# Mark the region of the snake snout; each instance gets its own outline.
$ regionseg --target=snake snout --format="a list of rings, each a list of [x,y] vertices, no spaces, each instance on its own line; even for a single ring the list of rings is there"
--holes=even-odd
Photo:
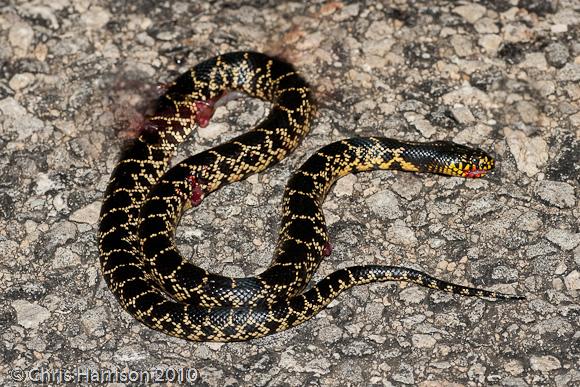
[[[466,161],[463,169],[465,177],[474,178],[482,177],[487,173],[494,169],[495,165],[494,159],[489,155],[483,151],[479,149],[475,149],[472,154],[470,154]]]
[[[481,170],[490,171],[494,169],[495,165],[495,160],[491,157],[486,155],[485,157],[481,158],[479,158],[478,163],[477,165],[479,170]]]

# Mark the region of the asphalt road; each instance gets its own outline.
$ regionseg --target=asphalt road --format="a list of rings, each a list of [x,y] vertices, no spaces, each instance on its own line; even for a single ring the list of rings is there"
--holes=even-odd
[[[154,2],[150,1],[7,1],[0,6],[0,385],[18,385],[20,381],[79,381],[90,385],[111,378],[146,385],[148,380],[181,380],[197,385],[507,385],[580,385],[579,341],[580,237],[579,229],[580,7],[578,1],[483,1],[478,4],[437,1],[279,3],[275,1]],[[343,266],[366,263],[395,264],[421,269],[453,282],[526,295],[525,301],[505,303],[471,299],[398,283],[377,284],[351,289],[313,320],[283,333],[250,342],[225,344],[185,342],[148,329],[123,311],[104,283],[99,269],[96,232],[102,195],[125,139],[131,136],[157,92],[155,88],[201,60],[233,50],[254,50],[279,55],[293,63],[314,87],[318,108],[312,131],[295,153],[268,171],[220,190],[184,216],[177,237],[182,253],[204,267],[229,276],[253,275],[268,265],[277,235],[281,194],[289,175],[314,151],[327,143],[356,135],[380,135],[415,141],[452,140],[488,150],[497,157],[497,170],[485,179],[471,180],[385,171],[346,176],[330,192],[324,206],[334,251],[320,266],[317,279]],[[268,111],[267,103],[241,98],[220,109],[209,126],[199,130],[180,149],[180,158],[223,142],[251,127]]]

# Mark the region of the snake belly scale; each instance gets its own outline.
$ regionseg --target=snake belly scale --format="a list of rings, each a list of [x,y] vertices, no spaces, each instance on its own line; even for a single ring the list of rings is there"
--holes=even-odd
[[[324,255],[330,254],[330,245],[321,205],[327,192],[336,180],[348,173],[379,169],[395,169],[478,178],[494,167],[493,159],[483,151],[448,142],[412,143],[377,137],[347,139],[327,145],[311,156],[289,181],[283,197],[281,226],[272,264],[258,276],[243,278],[230,278],[211,273],[183,259],[177,250],[174,239],[175,229],[184,210],[199,204],[205,196],[222,186],[263,170],[291,152],[308,132],[314,109],[310,88],[292,66],[280,60],[253,52],[236,52],[217,56],[197,65],[171,83],[157,102],[155,111],[145,122],[138,138],[126,148],[112,174],[101,211],[98,241],[102,271],[107,284],[124,309],[147,326],[173,336],[196,341],[237,341],[260,337],[285,330],[311,318],[324,308],[343,291],[355,285],[391,280],[412,282],[427,287],[463,295],[503,299],[518,299],[523,297],[453,284],[413,269],[395,266],[373,265],[355,266],[337,270],[305,290]],[[195,127],[207,125],[218,99],[228,91],[238,91],[273,103],[270,114],[252,130],[213,148],[192,156],[166,171],[179,145]]]

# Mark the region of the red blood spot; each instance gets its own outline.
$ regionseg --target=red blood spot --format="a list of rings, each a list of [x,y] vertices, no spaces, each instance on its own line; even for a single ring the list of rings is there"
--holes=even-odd
[[[191,194],[189,198],[190,202],[191,203],[193,207],[199,206],[201,203],[204,197],[204,193],[197,179],[194,176],[190,176],[186,179],[191,183],[192,187]]]
[[[203,128],[207,126],[215,111],[214,105],[214,101],[196,101],[195,104],[196,109],[195,116],[195,120],[198,125]]]
[[[333,249],[331,243],[328,241],[327,241],[324,246],[322,252],[323,255],[327,257],[331,255]]]
[[[218,95],[205,101],[195,101],[194,104],[196,109],[195,116],[195,120],[198,125],[203,128],[207,126],[214,113],[219,100],[223,98],[226,93],[222,93]]]

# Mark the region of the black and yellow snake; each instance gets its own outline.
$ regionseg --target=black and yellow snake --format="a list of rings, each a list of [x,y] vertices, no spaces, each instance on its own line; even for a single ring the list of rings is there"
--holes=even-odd
[[[230,278],[210,273],[181,258],[175,244],[174,233],[183,210],[200,203],[203,197],[222,186],[263,170],[286,156],[308,132],[314,109],[309,86],[288,63],[258,53],[239,52],[221,55],[199,64],[175,80],[158,100],[155,112],[144,123],[139,136],[124,152],[111,177],[101,211],[99,234],[100,257],[104,279],[124,309],[147,326],[173,336],[199,341],[237,341],[264,336],[293,327],[313,317],[343,291],[355,285],[387,280],[408,281],[431,288],[464,295],[502,299],[518,299],[523,297],[452,284],[413,269],[393,266],[367,265],[337,270],[305,291],[323,256],[330,253],[328,236],[321,205],[327,192],[338,178],[352,172],[380,169],[394,169],[469,177],[480,177],[494,167],[494,159],[482,151],[449,142],[412,143],[383,138],[351,138],[327,145],[311,156],[289,181],[284,194],[280,234],[271,266],[258,276],[245,278]],[[239,91],[272,103],[272,111],[256,128],[230,141],[191,157],[165,172],[178,146],[197,125],[207,126],[217,100],[228,91]]]

